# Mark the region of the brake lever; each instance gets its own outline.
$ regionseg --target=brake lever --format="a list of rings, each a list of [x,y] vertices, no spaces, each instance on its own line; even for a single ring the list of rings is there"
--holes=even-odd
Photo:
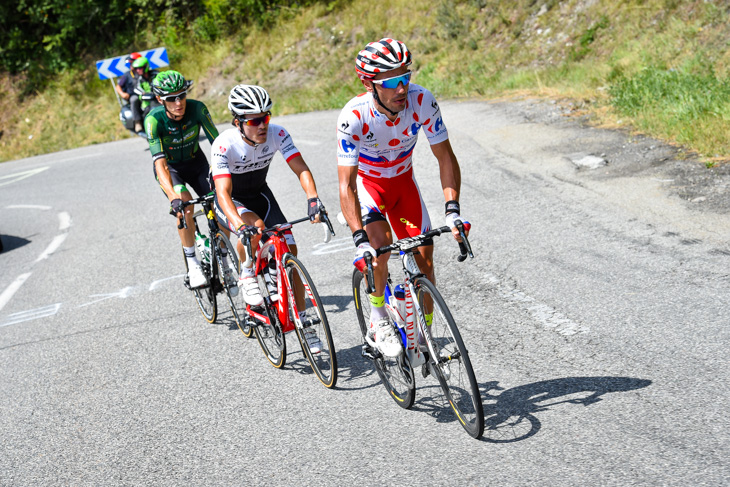
[[[459,232],[459,236],[461,237],[462,241],[458,242],[460,250],[460,254],[457,258],[457,262],[463,262],[467,257],[474,258],[474,256],[469,242],[464,230],[463,223],[460,221],[456,221],[455,224]]]
[[[366,278],[367,286],[366,290],[369,295],[375,292],[374,281],[374,276],[372,263],[373,257],[369,252],[364,254],[367,268],[365,276]]]

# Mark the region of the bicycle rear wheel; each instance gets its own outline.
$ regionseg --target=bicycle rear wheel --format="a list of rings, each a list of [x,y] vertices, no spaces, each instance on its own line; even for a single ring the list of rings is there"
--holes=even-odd
[[[201,264],[203,271],[207,278],[208,284],[204,287],[192,289],[197,303],[202,315],[208,323],[214,323],[217,317],[217,302],[216,295],[213,289],[211,278],[211,265],[203,262]],[[183,250],[183,255],[186,271],[185,282],[187,286],[189,284],[187,274],[189,270],[187,258],[185,256]]]
[[[289,309],[292,318],[296,324],[295,330],[304,354],[318,378],[325,387],[333,388],[337,380],[337,364],[336,353],[327,317],[319,295],[306,268],[295,256],[291,255],[286,259],[285,268],[288,282],[292,288],[289,297]],[[303,286],[304,300],[304,307],[298,307],[293,297],[296,287],[300,282]],[[319,351],[313,352],[305,334],[314,332],[320,344]]]
[[[223,283],[234,319],[238,327],[247,338],[251,337],[253,332],[248,315],[245,301],[242,292],[238,292],[232,295],[231,289],[223,278]],[[225,246],[227,255],[227,263],[236,273],[237,278],[240,274],[240,265],[238,255],[233,245],[223,232],[219,231],[216,235],[216,240],[221,245]],[[215,248],[215,253],[218,263],[219,273],[222,273],[225,268],[219,246]]]
[[[280,324],[277,318],[277,312],[274,304],[269,304],[268,299],[264,300],[264,307],[271,324],[265,323],[257,322],[256,326],[252,327],[261,348],[269,362],[276,368],[280,368],[284,366],[286,361],[286,340]]]
[[[434,285],[426,278],[420,277],[413,280],[420,309],[424,312],[424,301],[431,301],[433,312],[432,324],[427,327],[436,356],[429,358],[430,371],[435,375],[441,386],[449,404],[461,424],[470,436],[478,438],[483,434],[484,424],[484,415],[480,391],[469,358],[468,353],[452,316],[442,297]],[[425,316],[419,316],[418,320],[424,320]]]
[[[353,276],[353,293],[359,325],[365,346],[370,348],[375,368],[386,389],[397,404],[404,409],[408,409],[412,407],[415,401],[415,375],[404,350],[397,358],[386,357],[370,347],[365,338],[370,324],[370,303],[367,291],[367,282],[362,273],[355,269]]]

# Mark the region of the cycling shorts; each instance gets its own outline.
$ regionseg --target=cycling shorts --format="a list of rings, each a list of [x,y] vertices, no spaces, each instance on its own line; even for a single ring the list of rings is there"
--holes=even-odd
[[[364,178],[359,174],[357,178],[357,189],[363,217],[363,225],[378,221],[386,221],[387,218],[397,239],[418,235],[431,230],[431,224],[428,212],[423,200],[412,170],[410,170],[403,174],[392,178]],[[424,245],[433,245],[432,239]]]
[[[240,216],[248,212],[253,213],[263,220],[266,228],[279,224],[288,222],[281,210],[268,185],[264,185],[260,192],[256,193],[249,197],[245,198],[234,198],[233,202]],[[216,215],[220,224],[232,231],[236,230],[231,224],[225,215],[219,203],[217,194],[214,205]],[[286,230],[284,233],[286,241],[289,245],[295,245],[296,243],[291,230]]]
[[[193,189],[198,197],[211,193],[214,189],[211,185],[209,164],[202,150],[198,151],[192,160],[172,164],[168,163],[169,171],[175,191],[180,194],[185,191],[190,192],[188,186]],[[153,165],[153,171],[158,182],[159,182],[154,162]]]

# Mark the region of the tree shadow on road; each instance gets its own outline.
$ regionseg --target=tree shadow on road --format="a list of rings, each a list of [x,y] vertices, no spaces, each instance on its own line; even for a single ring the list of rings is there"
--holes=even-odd
[[[569,377],[528,384],[505,390],[499,387],[496,382],[490,382],[480,385],[485,415],[485,429],[482,441],[497,443],[509,443],[523,440],[535,435],[542,427],[541,422],[535,414],[549,410],[553,407],[566,404],[589,406],[603,400],[602,396],[608,393],[625,392],[646,387],[652,384],[651,380],[625,377]],[[492,391],[503,391],[497,394]]]

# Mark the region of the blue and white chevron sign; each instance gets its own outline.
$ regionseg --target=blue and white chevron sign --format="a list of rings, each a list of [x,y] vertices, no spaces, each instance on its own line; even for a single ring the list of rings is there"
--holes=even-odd
[[[96,66],[100,80],[103,80],[120,76],[129,70],[129,66],[124,63],[129,54],[121,56],[107,59],[96,62]],[[170,65],[165,46],[153,49],[139,52],[148,59],[151,70]]]

